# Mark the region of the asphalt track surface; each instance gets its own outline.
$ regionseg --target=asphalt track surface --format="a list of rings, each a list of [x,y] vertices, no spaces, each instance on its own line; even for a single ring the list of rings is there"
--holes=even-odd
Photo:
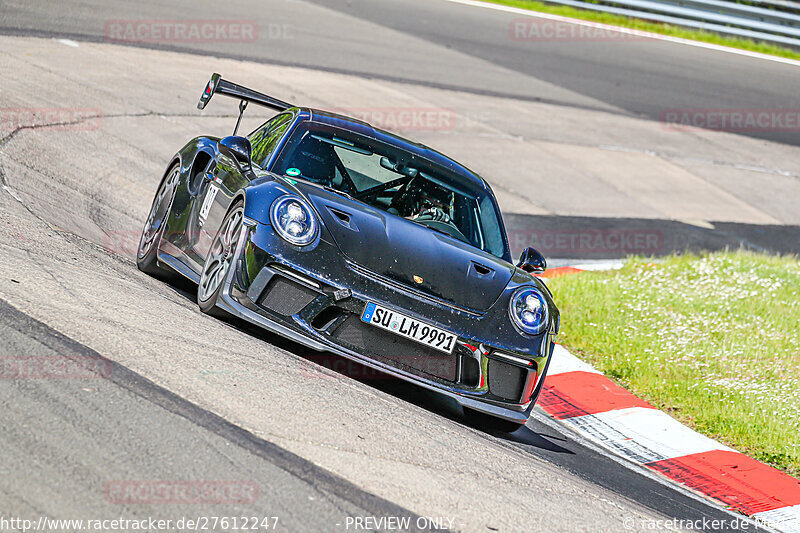
[[[402,508],[373,495],[295,455],[284,450],[162,388],[0,301],[0,329],[3,333],[3,349],[31,355],[49,363],[81,366],[98,370],[93,380],[6,380],[2,390],[4,468],[2,508],[6,517],[43,513],[51,517],[85,517],[112,516],[118,512],[118,500],[127,496],[114,485],[146,472],[155,480],[186,480],[187,473],[202,471],[206,479],[239,485],[244,495],[229,498],[242,501],[206,504],[202,512],[207,516],[243,516],[276,517],[280,529],[289,531],[324,530],[335,524],[345,524],[348,516],[388,516],[409,517],[414,524],[419,517]],[[139,505],[132,496],[130,520],[142,519],[158,513],[158,503]],[[178,502],[174,512],[192,516],[198,507],[188,500]],[[142,450],[158,460],[143,464]],[[43,496],[51,501],[43,509],[36,500]]]
[[[279,0],[256,4],[243,0],[220,3],[207,0],[141,3],[67,0],[53,4],[10,0],[0,7],[0,34],[67,38],[81,41],[110,42],[110,24],[121,21],[246,20],[259,26],[258,40],[241,42],[122,42],[129,45],[308,68],[321,72],[338,73],[445,94],[430,102],[468,114],[489,125],[476,139],[415,133],[415,138],[454,155],[490,180],[497,190],[503,211],[520,215],[510,229],[524,236],[515,253],[527,244],[538,246],[549,257],[602,259],[622,255],[616,248],[551,247],[529,235],[531,227],[574,236],[589,227],[598,231],[658,235],[658,248],[634,247],[622,252],[658,255],[681,250],[711,250],[742,247],[783,253],[797,251],[800,240],[800,212],[795,208],[800,189],[797,128],[770,127],[740,132],[669,132],[659,120],[664,110],[674,109],[746,111],[763,110],[783,118],[800,110],[800,70],[798,66],[653,39],[574,39],[532,42],[513,39],[510,28],[519,15],[440,0]],[[531,18],[540,28],[553,22]],[[329,99],[328,106],[342,107]]]
[[[3,333],[3,351],[25,354],[55,364],[73,364],[98,369],[96,376],[78,380],[2,380],[4,476],[0,489],[4,516],[45,516],[59,518],[116,516],[120,509],[113,490],[114,483],[140,479],[145,471],[154,480],[200,479],[255,485],[253,501],[213,503],[202,505],[181,501],[171,506],[169,514],[163,513],[163,503],[129,502],[125,519],[142,520],[154,516],[178,521],[180,517],[211,516],[277,517],[280,531],[316,531],[347,530],[347,517],[408,517],[412,524],[426,525],[419,515],[365,491],[346,480],[198,406],[23,313],[0,300],[0,329]],[[647,473],[630,471],[627,466],[567,434],[544,415],[538,412],[525,428],[510,436],[478,436],[505,440],[507,444],[669,516],[694,523],[731,522],[732,516],[681,492]],[[435,398],[403,383],[389,381],[381,387],[402,400],[414,401],[457,424],[457,415]],[[532,514],[531,521],[509,530],[563,530],[556,520],[546,525]],[[288,348],[302,357],[309,355],[297,346]],[[704,531],[729,531],[724,528],[699,528]],[[571,524],[577,530],[591,525]],[[246,324],[233,324],[247,330]]]
[[[794,66],[655,40],[616,41],[574,40],[547,42],[532,42],[512,39],[509,25],[517,16],[435,0],[285,0],[254,4],[245,0],[223,2],[180,0],[168,3],[140,3],[66,0],[54,3],[14,1],[4,1],[0,31],[7,34],[71,36],[104,40],[109,20],[175,20],[185,18],[258,21],[263,39],[256,43],[181,43],[176,48],[348,73],[526,99],[541,100],[568,105],[618,109],[626,113],[658,120],[664,110],[680,108],[800,109],[800,69]],[[794,132],[754,132],[748,134],[795,145],[800,144],[800,133]],[[498,76],[480,63],[502,66],[518,76]],[[405,47],[411,37],[417,42]]]
[[[344,378],[316,366],[318,355],[237,322],[220,322],[198,314],[190,287],[165,285],[140,274],[127,256],[105,251],[103,238],[88,230],[90,223],[129,226],[128,216],[138,224],[149,200],[131,194],[154,188],[160,160],[138,167],[136,160],[165,150],[148,144],[147,134],[133,135],[141,147],[122,147],[109,117],[110,136],[91,139],[98,163],[104,147],[131,163],[133,178],[144,181],[90,194],[82,216],[51,209],[35,197],[61,194],[70,178],[59,173],[75,147],[61,136],[56,144],[28,129],[4,137],[0,212],[5,226],[0,284],[0,349],[5,357],[102,358],[112,368],[108,379],[62,380],[0,380],[3,449],[0,509],[4,515],[92,517],[123,513],[129,516],[256,515],[279,516],[284,531],[341,531],[345,516],[452,516],[455,529],[470,531],[616,531],[630,517],[633,530],[646,529],[646,521],[671,518],[729,523],[730,513],[607,456],[540,414],[514,435],[492,435],[463,425],[457,409],[433,395],[396,381]],[[302,38],[226,50],[224,43],[190,46],[194,55],[212,53],[406,82],[510,100],[507,105],[536,100],[572,109],[648,115],[659,112],[662,94],[647,92],[642,85],[614,90],[598,73],[596,84],[569,82],[578,66],[559,56],[531,77],[519,66],[520,78],[509,75],[499,89],[489,72],[475,71],[473,57],[489,53],[479,40],[492,33],[481,24],[507,24],[507,20],[443,2],[352,3],[322,8],[303,2],[274,2],[265,21],[289,20]],[[742,106],[790,103],[795,72],[761,62],[764,100],[752,101],[752,78],[732,84],[733,70],[750,67],[750,58],[720,55],[704,61],[704,51],[659,44],[638,61],[655,88],[686,78],[689,84],[720,83]],[[50,6],[7,3],[1,6],[3,33],[16,35],[59,36],[102,41],[103,23],[108,19],[187,17],[199,6],[66,3]],[[258,501],[243,505],[166,507],[144,504],[119,506],[103,495],[110,480],[254,480],[260,489]],[[647,54],[664,54],[666,66],[699,60],[695,77],[654,67]],[[577,46],[565,55],[595,64],[595,46]],[[407,35],[419,37],[407,48],[417,61],[398,59],[396,43]],[[251,10],[250,4],[226,4],[224,18]],[[119,68],[107,51],[94,56],[96,65]],[[207,4],[202,18],[220,17],[220,4]],[[512,52],[497,50],[484,60],[497,63]],[[680,106],[708,103],[699,92]],[[616,68],[627,70],[632,60],[622,55]],[[382,27],[391,27],[396,40],[387,42]],[[136,205],[135,209],[108,210],[108,205]],[[136,74],[149,76],[147,59]],[[177,324],[166,333],[161,324]]]

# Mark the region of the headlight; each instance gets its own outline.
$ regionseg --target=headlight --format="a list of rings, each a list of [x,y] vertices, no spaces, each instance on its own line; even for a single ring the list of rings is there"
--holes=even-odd
[[[546,301],[540,292],[536,289],[532,287],[524,287],[517,290],[512,296],[510,304],[509,314],[516,325],[525,333],[533,335],[537,335],[543,331],[547,325],[548,319],[548,309]]]
[[[317,230],[317,221],[313,211],[304,201],[297,197],[287,195],[279,198],[271,205],[270,218],[273,227],[280,236],[291,244],[302,246],[310,244],[316,236]]]

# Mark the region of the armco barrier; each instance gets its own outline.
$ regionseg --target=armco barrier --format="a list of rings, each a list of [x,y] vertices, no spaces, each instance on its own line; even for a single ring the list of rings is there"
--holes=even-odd
[[[562,5],[655,21],[745,38],[796,48],[800,48],[800,3],[771,1],[757,2],[761,5],[750,5],[723,0],[605,0],[599,3],[579,0],[546,0],[547,3]]]

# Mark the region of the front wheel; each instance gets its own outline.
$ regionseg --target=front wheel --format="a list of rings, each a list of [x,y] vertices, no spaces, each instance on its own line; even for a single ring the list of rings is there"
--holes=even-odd
[[[205,262],[198,287],[197,300],[200,308],[203,313],[219,316],[224,314],[216,305],[218,296],[223,288],[234,259],[241,234],[242,223],[244,215],[243,203],[239,200],[229,211],[222,223],[213,241]]]
[[[140,270],[150,275],[164,277],[169,276],[169,272],[158,266],[157,259],[158,250],[164,231],[167,219],[180,173],[180,166],[176,163],[168,169],[152,203],[151,209],[141,235],[137,252],[137,265]]]
[[[525,425],[524,423],[510,421],[493,416],[467,407],[463,407],[464,416],[466,421],[473,426],[488,431],[495,431],[507,433],[512,433]]]

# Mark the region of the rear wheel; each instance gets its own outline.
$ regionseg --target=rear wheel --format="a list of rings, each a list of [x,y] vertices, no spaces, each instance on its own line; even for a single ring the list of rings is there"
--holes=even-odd
[[[137,254],[137,265],[140,270],[150,275],[162,277],[169,276],[171,272],[159,267],[157,261],[158,250],[165,227],[167,218],[172,202],[175,190],[180,174],[179,164],[175,163],[168,170],[154,198],[150,211],[140,238]]]
[[[243,203],[239,200],[229,211],[222,223],[213,241],[204,265],[197,291],[197,301],[202,312],[217,316],[225,314],[215,305],[234,260],[237,247],[241,234],[241,230],[244,213]]]
[[[463,407],[464,416],[466,421],[471,425],[487,431],[495,431],[507,433],[512,433],[525,425],[524,423],[510,421],[503,419],[474,410],[467,407]]]

